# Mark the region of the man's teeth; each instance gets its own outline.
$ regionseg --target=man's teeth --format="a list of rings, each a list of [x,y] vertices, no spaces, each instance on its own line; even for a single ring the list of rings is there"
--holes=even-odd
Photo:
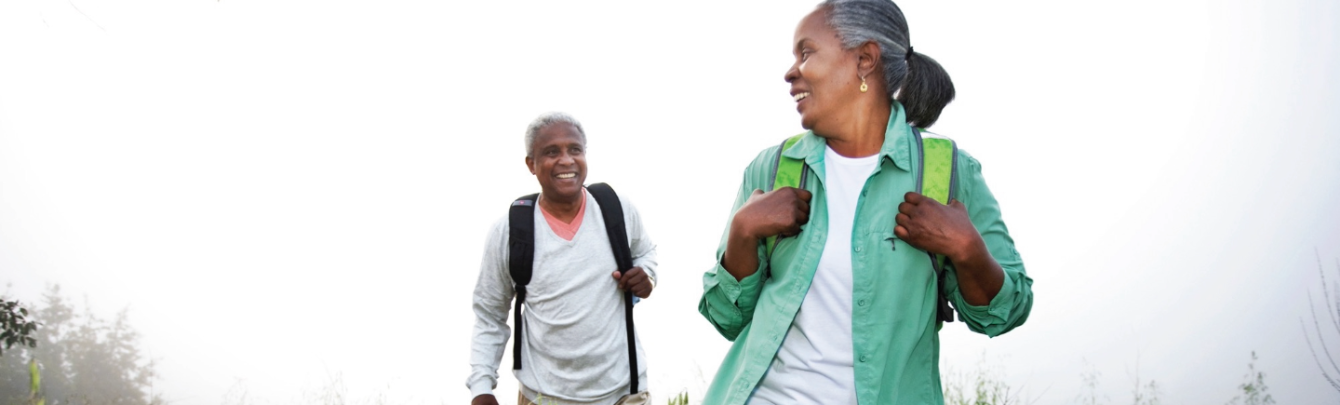
[[[808,97],[810,94],[809,92],[804,92],[794,95],[794,100],[797,102],[803,99]]]
[[[556,176],[557,178],[564,179],[574,178],[576,174],[574,173],[563,173],[565,174],[560,174]]]

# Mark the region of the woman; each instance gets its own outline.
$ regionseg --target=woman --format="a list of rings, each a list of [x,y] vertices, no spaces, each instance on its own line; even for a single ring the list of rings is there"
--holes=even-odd
[[[829,0],[799,22],[794,41],[795,62],[785,73],[806,133],[781,156],[802,161],[809,181],[802,189],[787,187],[764,193],[773,182],[779,146],[762,151],[747,169],[718,252],[718,265],[705,275],[700,311],[733,345],[705,397],[708,404],[860,403],[865,404],[943,403],[938,368],[938,299],[943,293],[970,329],[994,337],[1024,323],[1032,304],[1031,284],[976,160],[960,150],[956,157],[957,199],[945,205],[916,193],[919,162],[917,128],[929,128],[955,93],[948,75],[933,59],[913,52],[902,10],[887,0]],[[939,280],[928,252],[948,259]],[[774,250],[762,241],[778,235]]]

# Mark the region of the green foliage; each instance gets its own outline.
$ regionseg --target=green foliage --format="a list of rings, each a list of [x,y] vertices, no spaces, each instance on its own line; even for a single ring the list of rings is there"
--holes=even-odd
[[[1241,390],[1241,394],[1229,401],[1228,404],[1235,405],[1270,405],[1275,404],[1273,397],[1269,394],[1267,385],[1265,383],[1264,378],[1265,374],[1259,371],[1255,368],[1255,364],[1257,357],[1254,351],[1251,354],[1251,360],[1249,363],[1249,370],[1242,383],[1237,387]]]
[[[1099,394],[1099,387],[1101,374],[1093,364],[1084,359],[1084,368],[1081,373],[1082,391],[1075,399],[1075,403],[1086,405],[1096,405],[1109,403],[1109,397]],[[1161,386],[1154,379],[1146,382],[1141,379],[1139,372],[1139,360],[1137,355],[1135,371],[1133,376],[1132,401],[1133,405],[1160,405]]]
[[[31,310],[32,319],[43,326],[32,334],[36,344],[32,347],[20,347],[11,355],[0,357],[0,405],[29,404],[34,378],[32,367],[34,360],[40,373],[41,398],[54,405],[155,405],[162,401],[150,393],[155,375],[152,361],[143,358],[138,347],[139,334],[129,325],[127,313],[123,310],[111,322],[100,318],[87,306],[78,314],[60,293],[59,287],[51,287],[44,297],[45,306]]]
[[[45,405],[45,398],[40,395],[40,371],[36,359],[30,361],[29,366],[30,379],[31,381],[30,392],[28,400],[25,404],[32,405]]]
[[[1139,372],[1139,357],[1137,354],[1136,367],[1136,371],[1134,377],[1134,386],[1132,390],[1133,402],[1134,405],[1157,405],[1160,403],[1159,398],[1159,386],[1153,379],[1146,383],[1142,382]]]
[[[942,381],[942,389],[946,405],[1007,405],[1024,403],[1017,392],[1005,382],[1001,376],[1002,372],[997,368],[988,367],[984,359],[974,374],[969,374],[951,371],[945,373],[946,377]]]
[[[689,399],[687,391],[684,391],[679,394],[669,399],[668,405],[689,405]]]
[[[1101,404],[1098,392],[1099,380],[1101,373],[1097,370],[1095,366],[1086,359],[1084,362],[1085,368],[1081,375],[1084,391],[1076,398],[1076,402],[1083,405],[1097,405]]]
[[[1160,405],[1159,396],[1160,390],[1155,380],[1151,380],[1146,384],[1141,384],[1137,378],[1135,387],[1133,391],[1134,405]]]
[[[0,356],[17,344],[21,346],[35,347],[37,341],[32,335],[36,331],[38,323],[29,318],[29,312],[16,301],[0,299]]]
[[[314,392],[309,392],[305,397],[303,404],[329,405],[385,405],[388,401],[386,392],[382,392],[374,397],[366,398],[356,398],[349,394],[348,389],[345,384],[342,373],[337,372],[333,374],[328,374],[326,382]]]
[[[1309,335],[1308,330],[1301,317],[1300,322],[1309,349],[1323,377],[1335,391],[1340,392],[1340,365],[1337,365],[1336,356],[1331,353],[1329,346],[1323,336],[1329,333],[1324,333],[1313,300],[1311,291],[1308,292],[1309,307],[1312,319],[1313,333]],[[1318,253],[1317,260],[1317,266],[1323,299],[1326,306],[1325,317],[1339,334],[1340,332],[1340,283],[1332,282],[1328,287],[1325,277],[1325,272]],[[1316,346],[1320,347],[1325,357],[1319,355]],[[1330,290],[1335,290],[1336,294],[1334,302]],[[1323,366],[1323,358],[1329,364],[1330,368]],[[1312,336],[1316,337],[1317,345],[1313,345]],[[1337,269],[1340,270],[1340,263],[1337,263]]]

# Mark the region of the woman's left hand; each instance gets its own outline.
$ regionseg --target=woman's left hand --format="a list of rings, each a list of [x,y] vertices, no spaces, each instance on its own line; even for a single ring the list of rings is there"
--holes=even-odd
[[[947,256],[952,261],[963,258],[973,252],[977,246],[983,243],[981,238],[971,221],[964,205],[956,200],[950,201],[949,205],[944,205],[935,200],[915,192],[908,192],[905,196],[905,201],[898,206],[899,213],[895,217],[896,225],[894,232],[895,236],[913,246],[931,252]]]

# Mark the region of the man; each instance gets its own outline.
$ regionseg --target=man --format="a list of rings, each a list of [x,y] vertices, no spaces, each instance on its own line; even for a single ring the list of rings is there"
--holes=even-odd
[[[630,371],[623,291],[631,291],[635,297],[647,298],[655,286],[656,248],[644,229],[637,211],[626,199],[620,199],[633,265],[632,269],[618,269],[602,215],[602,208],[583,185],[587,174],[585,133],[580,123],[564,113],[543,114],[528,126],[525,137],[527,166],[541,186],[534,216],[533,272],[522,296],[525,310],[521,316],[520,356],[521,367],[513,371],[521,386],[517,404],[575,404],[606,405],[646,401],[646,391],[630,396]],[[518,295],[509,270],[509,219],[506,215],[495,224],[488,238],[474,297],[475,327],[472,340],[471,373],[467,381],[475,405],[498,404],[492,390],[497,386],[497,370],[510,333],[506,322],[512,301]],[[635,344],[638,369],[638,387],[646,387],[646,363],[641,344]]]

